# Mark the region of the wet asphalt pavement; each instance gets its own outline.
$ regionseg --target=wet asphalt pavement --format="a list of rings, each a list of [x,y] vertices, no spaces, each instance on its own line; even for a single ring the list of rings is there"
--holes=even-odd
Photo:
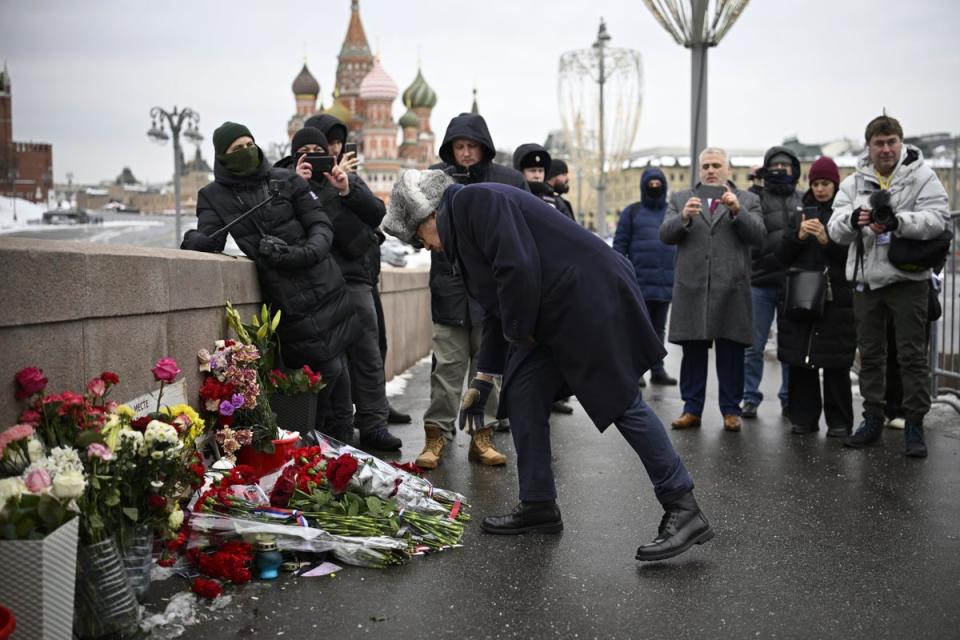
[[[634,561],[635,547],[653,537],[662,513],[638,459],[615,429],[599,434],[576,402],[574,416],[555,416],[553,431],[555,469],[565,529],[559,536],[498,537],[481,534],[478,521],[485,515],[511,511],[517,500],[515,458],[509,433],[496,434],[494,443],[510,458],[507,468],[486,468],[467,462],[468,439],[461,435],[445,452],[441,467],[428,476],[435,484],[467,494],[473,518],[462,548],[415,559],[405,566],[384,570],[346,567],[335,575],[316,578],[292,577],[230,589],[232,603],[215,612],[201,608],[201,623],[188,627],[182,637],[206,639],[288,637],[305,638],[958,638],[960,627],[960,416],[941,404],[928,417],[928,460],[903,458],[901,431],[886,430],[883,446],[865,451],[847,450],[822,432],[809,436],[792,435],[776,400],[779,368],[767,360],[759,419],[746,421],[742,433],[725,433],[717,405],[712,363],[703,428],[670,434],[697,484],[696,496],[718,535],[710,542],[666,562],[643,564]],[[390,427],[405,443],[400,460],[414,460],[424,440],[419,422],[428,399],[428,363],[415,366],[405,393],[390,400],[397,409],[414,414],[415,424]],[[646,387],[644,396],[666,424],[681,412],[678,388]],[[152,586],[148,611],[161,611],[167,598],[188,585],[173,577]],[[679,350],[671,344],[668,371],[679,372]]]

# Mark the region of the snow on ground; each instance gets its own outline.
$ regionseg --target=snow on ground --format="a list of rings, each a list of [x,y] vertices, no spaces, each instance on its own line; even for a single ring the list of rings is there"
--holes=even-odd
[[[429,361],[432,355],[428,354],[409,369],[402,373],[395,376],[385,384],[387,397],[402,395],[405,391],[407,381],[411,378],[413,369],[420,363]]]
[[[42,219],[42,214],[50,208],[46,204],[37,204],[23,199],[17,198],[15,204],[13,198],[4,196],[0,196],[0,229],[16,228],[27,225],[28,221],[34,220],[38,221]],[[17,222],[13,221],[14,211],[14,206],[16,210]]]

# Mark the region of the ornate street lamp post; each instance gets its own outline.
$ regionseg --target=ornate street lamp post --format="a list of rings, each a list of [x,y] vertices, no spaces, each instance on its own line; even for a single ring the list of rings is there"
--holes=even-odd
[[[172,135],[174,156],[175,237],[174,247],[179,247],[182,236],[181,229],[181,194],[180,173],[182,157],[180,141],[181,130],[184,136],[195,143],[202,142],[203,136],[198,132],[199,115],[188,107],[179,112],[176,106],[171,113],[159,107],[153,107],[150,112],[152,125],[147,134],[151,139],[161,144],[165,143]],[[164,128],[165,123],[170,129],[171,134],[167,134]]]
[[[700,152],[706,147],[707,133],[707,52],[709,47],[716,46],[739,17],[749,0],[642,0],[664,29],[672,36],[677,43],[692,50],[691,105],[691,186],[695,186],[698,178],[697,164]]]

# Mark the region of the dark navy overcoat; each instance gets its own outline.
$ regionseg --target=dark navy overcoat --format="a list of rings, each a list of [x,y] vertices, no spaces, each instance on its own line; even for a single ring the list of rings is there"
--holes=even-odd
[[[536,346],[548,347],[565,381],[601,432],[623,413],[637,396],[639,377],[667,353],[651,325],[632,265],[604,242],[533,195],[508,185],[484,183],[466,186],[452,185],[445,193],[436,219],[445,254],[460,272],[469,293],[484,309],[483,335],[477,370],[503,374],[500,416],[509,416],[511,400],[509,390],[511,376]]]

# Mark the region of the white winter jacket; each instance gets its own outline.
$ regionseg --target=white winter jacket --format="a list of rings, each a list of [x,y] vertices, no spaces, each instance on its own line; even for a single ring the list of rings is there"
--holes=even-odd
[[[858,170],[843,180],[833,204],[834,212],[828,223],[828,235],[836,243],[846,245],[851,244],[845,272],[849,282],[866,283],[870,289],[877,289],[901,281],[921,281],[930,279],[930,270],[909,273],[896,268],[888,260],[889,241],[866,226],[858,230],[851,226],[851,213],[858,207],[869,208],[869,195],[881,188],[873,166],[866,152],[858,162]],[[891,233],[896,236],[921,240],[936,238],[948,228],[949,218],[948,200],[946,191],[932,168],[924,163],[921,150],[911,145],[904,144],[899,162],[894,170],[889,188],[892,207],[899,222],[898,228]],[[864,248],[863,257],[863,271],[857,268],[857,234],[862,235]]]

